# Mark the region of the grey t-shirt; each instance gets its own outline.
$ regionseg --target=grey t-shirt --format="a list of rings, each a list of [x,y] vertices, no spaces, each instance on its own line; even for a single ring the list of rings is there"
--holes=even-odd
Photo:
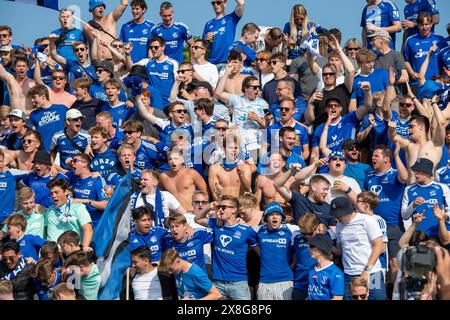
[[[139,115],[139,112],[135,112],[130,118],[130,120],[137,120],[142,122],[144,129],[143,135],[146,136],[155,137],[153,138],[159,139],[160,137],[159,131],[150,122],[143,118]],[[165,119],[169,118],[166,115],[163,111],[156,108],[153,108],[153,115],[158,118]]]
[[[290,74],[298,74],[298,81],[300,85],[302,92],[302,98],[307,102],[312,94],[313,94],[317,87],[318,82],[318,78],[313,75],[306,60],[306,57],[300,56],[292,61],[289,71]],[[328,63],[327,59],[323,57],[319,57],[316,62],[321,68]]]
[[[404,59],[401,53],[393,50],[392,50],[387,53],[388,54],[382,55],[384,54],[379,54],[375,62],[375,69],[383,69],[389,72],[389,68],[392,67],[395,69],[396,75],[396,80],[398,80],[401,75],[402,70],[406,68]]]

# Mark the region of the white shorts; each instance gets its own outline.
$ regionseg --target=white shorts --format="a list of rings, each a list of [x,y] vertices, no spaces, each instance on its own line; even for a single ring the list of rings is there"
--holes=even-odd
[[[293,285],[293,281],[284,281],[286,282],[266,283],[259,283],[257,293],[257,300],[292,300]]]

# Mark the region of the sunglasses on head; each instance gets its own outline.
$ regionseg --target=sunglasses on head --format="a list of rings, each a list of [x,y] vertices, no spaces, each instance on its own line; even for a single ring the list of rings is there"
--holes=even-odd
[[[172,111],[179,114],[183,113],[187,113],[187,110],[183,109],[177,109],[179,110],[174,110]]]
[[[149,46],[150,50],[157,50],[162,46]]]
[[[177,70],[177,73],[180,74],[180,73],[183,74],[190,71],[194,71],[191,69],[186,69],[184,70]]]
[[[60,81],[65,80],[67,79],[63,76],[52,76],[52,80],[56,80],[54,81],[58,80],[62,80]]]
[[[362,294],[360,295],[352,295],[352,299],[355,300],[365,300],[367,298],[367,294]]]

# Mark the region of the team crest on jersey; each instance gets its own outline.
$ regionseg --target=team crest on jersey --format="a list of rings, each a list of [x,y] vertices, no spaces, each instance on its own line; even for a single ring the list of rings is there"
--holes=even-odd
[[[416,196],[418,195],[417,192],[415,192],[411,195]]]
[[[150,239],[151,242],[157,242],[157,237],[156,236],[152,236]]]
[[[148,31],[147,29],[144,29],[142,33],[145,35],[149,32]]]
[[[175,38],[179,37],[178,36],[178,33],[176,32],[175,32],[171,35]]]
[[[222,20],[221,24],[222,22],[222,25],[226,24],[226,21],[224,20]]]
[[[194,245],[193,242],[189,242],[187,245],[187,247],[192,247]]]
[[[432,190],[434,191],[430,192],[430,196],[436,196],[436,191]]]
[[[233,235],[233,237],[238,238],[240,238],[242,234],[238,231],[234,233],[236,234]]]
[[[389,181],[388,177],[384,177],[382,181],[380,182],[383,183],[388,183]]]
[[[232,242],[232,238],[229,236],[225,235],[221,235],[220,238],[221,243],[223,247],[225,247],[230,243]]]
[[[383,188],[381,187],[383,186],[377,185],[373,185],[372,187],[371,185],[370,191],[371,191],[377,195],[378,197],[381,192]]]
[[[163,68],[163,70],[168,70],[169,68],[166,64]]]
[[[281,236],[282,236],[286,233],[284,231],[280,231],[279,234]]]
[[[88,187],[92,187],[93,185],[93,181],[89,181],[87,184]]]

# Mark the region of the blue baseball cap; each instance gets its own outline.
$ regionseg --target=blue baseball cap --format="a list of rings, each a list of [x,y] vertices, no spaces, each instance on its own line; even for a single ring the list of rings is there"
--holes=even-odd
[[[278,213],[282,216],[282,220],[284,221],[286,217],[282,207],[281,206],[278,202],[270,202],[266,207],[263,216],[263,220],[266,221],[268,216],[273,213]]]
[[[101,0],[89,0],[89,12],[90,12],[94,9],[99,6],[102,6],[106,8],[106,7],[105,3]]]
[[[344,154],[340,151],[334,151],[331,153],[330,154],[328,158],[331,159],[335,157],[341,159],[341,160],[345,160],[345,158]]]

